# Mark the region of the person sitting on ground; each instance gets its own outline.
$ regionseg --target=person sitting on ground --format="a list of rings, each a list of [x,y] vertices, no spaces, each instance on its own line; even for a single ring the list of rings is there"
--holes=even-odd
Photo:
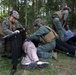
[[[38,37],[42,38],[42,39],[44,42],[45,43],[37,47],[37,53],[39,57],[44,58],[50,58],[54,57],[56,59],[53,53],[52,54],[52,50],[54,50],[56,45],[55,37],[56,38],[53,32],[52,31],[54,30],[49,30],[52,28],[48,27],[48,29],[45,25],[44,27],[44,23],[42,19],[40,18],[39,18],[35,20],[33,24],[33,27],[37,29],[38,30],[31,35],[29,36],[31,37],[27,38],[31,40],[37,38]]]
[[[75,45],[76,41],[76,35],[74,35],[74,33],[70,30],[69,25],[64,25],[64,30],[63,28],[64,34],[64,40],[69,44],[76,46],[76,43]]]
[[[22,68],[27,69],[31,69],[40,68],[44,68],[48,67],[49,63],[48,62],[44,62],[40,61],[37,55],[37,49],[34,44],[30,41],[27,41],[26,38],[23,44],[23,48],[25,55],[22,59],[21,63],[22,67]]]

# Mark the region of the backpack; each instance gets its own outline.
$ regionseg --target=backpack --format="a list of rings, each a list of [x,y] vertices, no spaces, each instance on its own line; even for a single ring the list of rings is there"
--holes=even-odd
[[[52,14],[55,15],[55,14],[58,15],[58,16],[61,21],[63,17],[62,13],[62,10],[58,11],[57,11]]]
[[[47,34],[42,36],[42,40],[43,39],[45,43],[47,43],[51,41],[55,38],[59,38],[59,37],[55,31],[51,28],[47,26],[45,27],[51,31]]]

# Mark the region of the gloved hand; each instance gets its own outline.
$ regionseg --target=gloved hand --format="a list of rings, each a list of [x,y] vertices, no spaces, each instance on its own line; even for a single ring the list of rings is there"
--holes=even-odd
[[[14,33],[21,33],[19,32],[21,31],[18,30],[14,31]]]

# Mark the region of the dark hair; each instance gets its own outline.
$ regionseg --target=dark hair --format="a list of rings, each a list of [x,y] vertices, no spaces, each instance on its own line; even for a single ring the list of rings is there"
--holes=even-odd
[[[69,12],[69,9],[67,8],[62,9],[64,10],[68,10]]]
[[[65,29],[67,26],[67,24],[65,24],[64,27]]]

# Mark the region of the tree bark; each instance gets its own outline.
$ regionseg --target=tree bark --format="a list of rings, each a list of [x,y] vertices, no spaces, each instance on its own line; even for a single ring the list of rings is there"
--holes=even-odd
[[[62,10],[65,6],[65,0],[61,0],[61,5],[60,9]]]

